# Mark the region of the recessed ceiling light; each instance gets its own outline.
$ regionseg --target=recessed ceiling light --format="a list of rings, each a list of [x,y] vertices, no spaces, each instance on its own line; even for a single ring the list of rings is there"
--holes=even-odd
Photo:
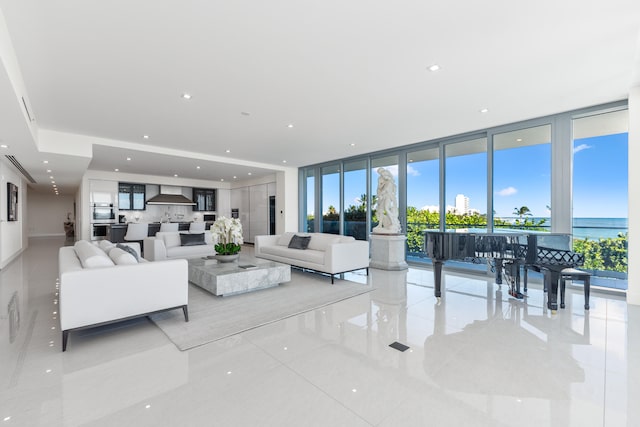
[[[288,128],[292,128],[295,126],[292,124],[288,124],[287,126]]]
[[[287,160],[282,160],[282,163],[287,163]]]
[[[357,144],[353,143],[348,144],[352,147],[357,146],[355,145]]]
[[[148,135],[143,135],[144,140],[145,139],[149,139],[151,137]]]
[[[253,174],[250,172],[248,172],[249,177],[251,175]]]
[[[114,169],[115,172],[119,172],[119,169],[117,168]]]
[[[220,179],[221,182],[225,181],[223,180],[225,179]]]
[[[188,100],[192,98],[192,95],[188,93],[184,93],[180,96],[184,99],[187,99]]]
[[[53,171],[49,169],[46,170],[47,173],[51,173]]]
[[[237,179],[237,176],[233,176],[233,179]]]
[[[484,108],[478,111],[481,113],[485,113],[489,112],[489,109],[488,108]]]
[[[225,151],[226,153],[230,153],[232,151],[230,149],[226,149]]]
[[[44,165],[45,164],[48,164],[50,162],[47,160],[43,160]]]
[[[54,177],[53,176],[49,176],[50,179],[54,179]]]
[[[1,144],[0,147],[1,148],[5,149],[10,147],[6,144]]]
[[[54,184],[55,184],[55,181],[52,180],[51,183]]]
[[[196,169],[201,169],[201,167],[200,166],[196,166]]]
[[[518,138],[517,137],[516,142],[522,142],[522,138]]]
[[[132,160],[131,157],[127,157],[126,159],[127,161],[131,161]]]
[[[409,159],[408,162],[411,163],[415,160],[412,159]]]
[[[178,177],[178,174],[174,174],[174,177]]]
[[[430,71],[434,72],[439,70],[440,68],[440,66],[436,64],[434,64],[428,67],[429,71]]]

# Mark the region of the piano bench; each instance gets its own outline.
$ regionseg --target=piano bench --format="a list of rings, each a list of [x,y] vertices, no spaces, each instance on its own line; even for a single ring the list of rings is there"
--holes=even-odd
[[[584,290],[585,302],[584,306],[585,310],[589,310],[590,282],[591,273],[573,268],[568,268],[561,270],[560,275],[560,308],[565,308],[565,280],[582,281],[584,285]]]

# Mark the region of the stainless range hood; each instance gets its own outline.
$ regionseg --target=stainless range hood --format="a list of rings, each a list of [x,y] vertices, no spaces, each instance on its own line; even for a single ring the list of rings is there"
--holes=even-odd
[[[147,200],[147,204],[152,205],[169,205],[192,206],[196,204],[191,200],[183,195],[180,187],[164,186],[160,185],[160,194],[157,195]]]

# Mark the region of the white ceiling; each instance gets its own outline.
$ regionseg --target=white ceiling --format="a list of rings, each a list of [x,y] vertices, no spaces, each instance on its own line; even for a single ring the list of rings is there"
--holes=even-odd
[[[25,93],[39,129],[102,138],[136,145],[137,172],[165,176],[170,168],[184,163],[183,177],[200,178],[200,170],[191,169],[191,159],[208,159],[207,170],[220,170],[219,176],[212,172],[209,179],[227,179],[245,174],[257,164],[264,174],[284,166],[297,167],[627,98],[629,88],[640,83],[640,3],[636,0],[570,0],[455,2],[428,0],[393,2],[370,0],[306,2],[297,0],[254,1],[148,0],[0,0],[1,7],[25,84]],[[68,157],[69,166],[59,166],[76,176],[64,182],[63,191],[73,191],[85,169],[111,170],[121,168],[128,151],[119,144],[93,147],[93,159]],[[39,183],[49,184],[35,142],[23,153],[14,154]],[[15,150],[27,144],[28,132],[10,129],[14,122],[0,119],[0,138]],[[0,112],[10,110],[17,118],[22,111],[14,95],[0,99]],[[161,153],[167,149],[184,151],[180,163]],[[1,73],[0,88],[4,91],[11,87],[5,73]],[[431,64],[441,65],[438,72],[427,71]],[[246,163],[236,169],[222,164]],[[181,93],[193,94],[190,100],[181,99]]]

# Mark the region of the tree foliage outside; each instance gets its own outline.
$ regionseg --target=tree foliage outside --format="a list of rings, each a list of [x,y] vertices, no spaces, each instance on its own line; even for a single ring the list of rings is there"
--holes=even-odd
[[[619,233],[617,237],[613,238],[605,238],[596,240],[586,239],[574,239],[574,251],[580,253],[584,254],[585,260],[584,264],[581,268],[592,270],[602,270],[626,273],[628,264],[628,233]]]
[[[573,251],[584,254],[585,262],[582,268],[592,270],[611,271],[627,273],[627,234],[620,233],[616,238],[609,238],[596,240],[586,239],[574,239]],[[440,219],[439,212],[407,207],[407,228],[406,233],[408,254],[424,256],[424,230],[438,230]],[[359,205],[350,205],[344,212],[345,229],[343,234],[353,236],[357,239],[366,240],[366,218],[368,210],[366,204],[366,194],[362,194]],[[501,229],[512,229],[534,231],[550,231],[544,219],[526,218],[532,215],[527,207],[515,208],[514,214],[520,216],[513,222],[494,217],[494,228],[497,232]],[[468,215],[459,215],[447,212],[445,216],[446,229],[459,229],[466,228],[487,229],[487,216],[476,213]],[[340,213],[330,207],[327,213],[323,215],[323,224],[325,232],[337,232],[340,217]],[[309,231],[313,231],[314,222],[313,216],[308,216]],[[372,225],[378,223],[374,208],[372,214]],[[375,207],[375,195],[372,201]]]

